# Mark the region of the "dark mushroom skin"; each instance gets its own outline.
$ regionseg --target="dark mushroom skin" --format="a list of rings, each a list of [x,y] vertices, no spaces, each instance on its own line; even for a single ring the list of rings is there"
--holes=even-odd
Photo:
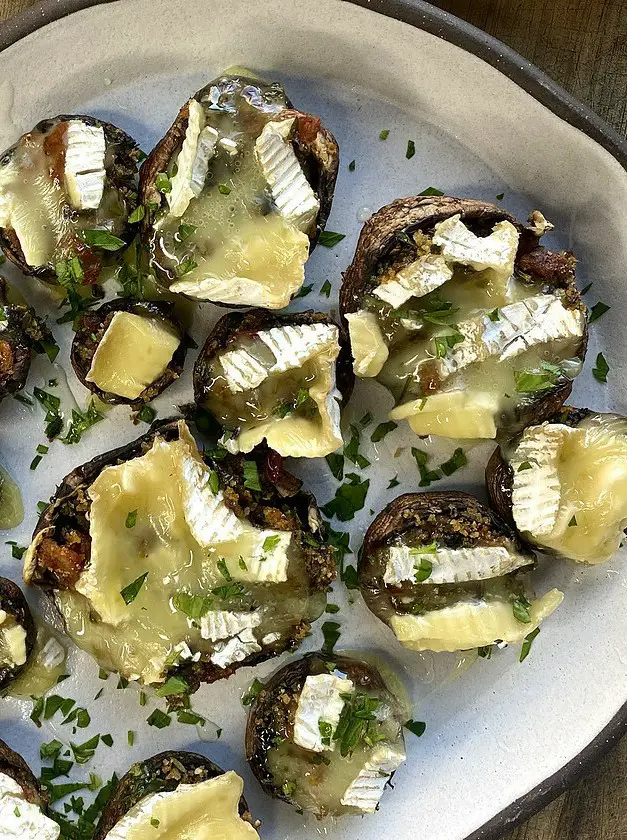
[[[217,357],[224,351],[235,348],[240,340],[255,339],[256,333],[278,327],[318,324],[335,324],[328,315],[310,310],[300,313],[279,315],[257,308],[244,313],[232,312],[224,316],[218,321],[209,335],[195,363],[193,377],[194,397],[197,404],[211,413],[217,421],[233,432],[237,430],[236,426],[227,426],[217,410],[223,407],[216,384],[216,377],[212,367],[218,363]],[[354,383],[354,376],[345,336],[340,329],[339,334],[340,351],[335,363],[336,385],[342,396],[342,405],[345,406],[351,395]],[[248,392],[244,392],[240,399],[248,401]]]
[[[55,343],[53,335],[43,321],[39,319],[31,307],[11,300],[11,295],[4,278],[0,277],[0,313],[5,313],[0,326],[4,327],[0,332],[0,400],[9,395],[17,393],[25,386],[34,353],[46,353],[46,347],[52,348]]]
[[[12,581],[6,578],[0,577],[0,610],[4,611],[16,624],[22,626],[25,631],[26,662],[18,666],[12,666],[0,663],[0,692],[10,687],[11,684],[25,668],[36,641],[37,631],[31,612],[25,597],[20,588]]]
[[[362,229],[352,263],[344,273],[340,296],[340,309],[343,329],[348,333],[347,315],[357,312],[387,270],[396,271],[416,258],[416,246],[412,240],[415,235],[432,236],[436,225],[458,214],[469,230],[477,236],[488,236],[495,224],[506,221],[513,225],[520,235],[514,266],[514,278],[523,285],[534,286],[542,294],[560,293],[565,308],[579,311],[585,316],[585,308],[575,284],[575,256],[570,252],[553,253],[539,243],[545,229],[534,221],[537,210],[529,217],[535,224],[525,227],[502,208],[479,200],[444,196],[412,196],[394,201],[371,216]],[[539,422],[556,412],[567,399],[572,389],[572,379],[562,373],[550,388],[545,388],[527,396],[497,423],[497,437],[510,437],[531,422]],[[584,317],[583,333],[573,357],[583,362],[587,346],[587,323]]]
[[[512,528],[516,529],[516,524],[514,520],[512,495],[514,474],[506,453],[514,453],[521,438],[520,436],[502,444],[495,449],[486,466],[485,475],[485,483],[488,496],[491,504],[501,517],[510,524]],[[550,424],[558,424],[576,428],[585,420],[596,415],[604,416],[587,408],[580,408],[569,406],[564,406],[558,411],[543,422]],[[565,555],[556,549],[533,539],[528,535],[519,533],[519,538],[533,549],[542,551],[565,559]]]
[[[80,259],[84,277],[82,281],[86,286],[97,283],[102,265],[111,261],[105,249],[89,245],[78,236],[80,229],[101,228],[128,242],[133,235],[127,221],[137,205],[137,168],[141,155],[138,145],[127,133],[112,124],[87,115],[60,115],[40,122],[0,156],[0,168],[10,165],[15,158],[19,158],[23,147],[35,146],[43,149],[50,179],[65,192],[65,203],[62,210],[70,225],[62,243],[58,243],[50,260],[42,266],[29,266],[15,230],[0,226],[0,246],[10,261],[20,268],[23,273],[56,285],[58,278],[55,265],[76,256]],[[90,127],[102,127],[105,139],[105,195],[98,209],[75,210],[70,204],[63,182],[65,167],[65,124],[72,120],[78,120]]]
[[[173,750],[163,752],[132,765],[128,772],[120,779],[103,811],[95,832],[93,840],[105,840],[108,834],[129,810],[146,797],[158,792],[175,790],[181,784],[197,784],[222,775],[226,772],[206,757],[189,751]],[[239,813],[241,817],[255,827],[255,823],[250,814],[246,801],[242,795],[239,805]]]
[[[404,494],[393,500],[375,518],[367,530],[359,554],[358,569],[361,593],[369,609],[399,637],[395,622],[408,616],[437,616],[439,610],[463,604],[495,604],[512,603],[521,599],[529,604],[534,596],[529,587],[528,574],[535,566],[535,555],[521,543],[514,529],[488,507],[468,493],[457,491],[441,491]],[[503,548],[516,562],[480,579],[462,575],[460,580],[429,583],[433,570],[425,569],[421,578],[384,581],[388,549],[399,545],[408,547],[421,556],[433,552],[433,568],[437,568],[435,547],[449,550],[483,548]],[[434,647],[427,643],[417,648],[411,642],[404,645],[413,649],[445,650],[467,649],[493,643],[502,637],[494,638],[480,644],[464,644],[461,637],[458,645],[438,646],[439,637],[434,636]],[[555,597],[555,607],[561,599],[559,592]],[[425,552],[418,551],[420,546],[425,547]]]
[[[246,757],[252,771],[266,794],[322,817],[332,814],[359,813],[358,809],[340,805],[340,793],[335,807],[331,810],[320,803],[315,808],[312,801],[305,802],[284,783],[291,781],[302,782],[304,789],[311,784],[311,796],[315,798],[316,786],[322,783],[318,776],[324,772],[327,762],[320,760],[322,754],[303,749],[292,742],[298,702],[307,677],[340,672],[353,682],[355,690],[379,699],[381,703],[389,708],[392,727],[395,731],[395,744],[402,750],[404,742],[402,728],[407,713],[400,699],[394,695],[375,666],[354,657],[335,652],[329,653],[308,653],[302,658],[287,664],[274,674],[263,686],[250,707],[245,736]],[[282,745],[287,744],[298,762],[291,779],[278,779],[271,767],[271,754]],[[328,752],[326,757],[332,761],[340,759],[339,743],[333,752]]]
[[[23,789],[25,800],[37,806],[45,813],[47,809],[47,799],[38,782],[25,760],[16,752],[11,749],[4,741],[0,740],[0,772],[12,778]]]
[[[271,120],[295,119],[292,146],[304,174],[319,202],[319,209],[314,225],[308,232],[311,253],[326,225],[331,208],[339,164],[339,147],[331,132],[321,124],[320,118],[295,109],[279,82],[267,82],[257,77],[227,71],[194,94],[192,99],[206,106],[217,119],[237,115],[238,102],[246,108],[248,128],[260,132],[265,122]],[[167,261],[155,230],[154,224],[160,211],[167,206],[165,195],[158,187],[157,178],[162,173],[170,173],[184,140],[189,120],[189,100],[181,108],[174,122],[143,163],[140,170],[139,201],[148,209],[142,223],[142,239],[151,257],[151,262],[160,281],[167,286],[179,278],[174,265]],[[226,303],[211,299],[216,305],[244,307],[254,302]]]
[[[188,345],[188,341],[183,327],[177,317],[172,303],[163,301],[138,301],[127,299],[118,299],[107,302],[97,309],[86,310],[79,320],[71,347],[70,358],[74,370],[81,383],[102,401],[111,404],[126,404],[137,410],[160,394],[182,374]],[[103,391],[94,382],[86,380],[95,352],[116,312],[127,312],[143,317],[159,319],[166,322],[180,338],[180,343],[166,369],[161,376],[153,382],[135,399],[126,398],[110,392]]]
[[[226,506],[238,516],[246,516],[255,527],[297,532],[312,599],[321,599],[318,613],[324,609],[325,592],[336,576],[334,550],[326,541],[325,525],[312,495],[300,489],[301,483],[284,470],[282,457],[265,447],[247,456],[231,455],[220,449],[216,458],[205,452],[205,461],[218,475]],[[89,513],[91,505],[88,489],[106,467],[126,462],[146,454],[151,448],[156,436],[166,441],[179,440],[179,419],[156,422],[147,433],[131,443],[97,457],[77,468],[65,477],[37,523],[30,549],[25,558],[24,575],[26,582],[42,587],[54,599],[55,590],[72,590],[82,572],[89,565],[91,548]],[[289,633],[263,646],[261,650],[222,668],[203,656],[197,661],[168,668],[167,675],[177,674],[186,680],[192,692],[201,685],[229,677],[240,667],[253,665],[298,647],[311,629],[309,620],[295,620]],[[256,463],[262,491],[252,491],[245,486],[244,461]],[[176,705],[177,697],[171,697],[171,706]]]

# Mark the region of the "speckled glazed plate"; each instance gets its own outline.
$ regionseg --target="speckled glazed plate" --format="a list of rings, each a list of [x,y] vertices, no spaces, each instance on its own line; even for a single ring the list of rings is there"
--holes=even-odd
[[[522,219],[537,206],[557,225],[549,245],[572,248],[578,256],[580,286],[592,281],[589,304],[601,299],[613,308],[593,329],[586,368],[575,387],[573,403],[627,414],[624,276],[627,255],[625,146],[596,118],[505,47],[451,17],[420,2],[316,0],[123,0],[92,5],[81,0],[42,3],[0,32],[0,149],[43,117],[60,113],[90,113],[120,125],[149,150],[189,95],[229,65],[248,65],[262,75],[282,80],[297,106],[322,116],[339,140],[343,160],[329,228],[347,235],[335,249],[317,248],[306,270],[314,291],[299,305],[335,310],[341,271],[349,264],[363,218],[390,200],[434,186],[448,193],[492,200],[504,192],[503,205]],[[103,778],[167,747],[196,749],[245,777],[247,798],[266,838],[304,840],[323,833],[337,840],[422,837],[437,840],[496,837],[561,791],[583,768],[624,731],[627,720],[627,571],[624,553],[603,566],[589,569],[543,560],[537,586],[541,592],[555,584],[567,594],[564,604],[544,626],[529,658],[520,665],[517,650],[504,650],[488,661],[406,653],[359,600],[348,605],[340,584],[333,599],[343,604],[341,648],[375,650],[402,674],[415,707],[413,717],[428,722],[421,740],[408,733],[408,758],[375,816],[319,824],[264,796],[245,764],[243,746],[245,712],[238,699],[254,675],[262,679],[277,667],[277,662],[241,671],[225,682],[201,688],[193,706],[223,730],[215,742],[216,727],[171,726],[158,731],[144,723],[155,700],[140,708],[135,686],[117,691],[114,679],[101,683],[96,665],[82,652],[71,651],[62,694],[89,708],[92,724],[80,734],[112,733],[115,749],[102,746],[81,775],[93,770]],[[22,486],[27,514],[23,525],[5,537],[26,544],[36,520],[36,505],[72,467],[139,434],[124,406],[116,408],[74,448],[57,442],[36,473],[27,469],[43,431],[43,413],[8,400],[0,407],[0,450],[3,463]],[[398,474],[399,492],[417,487],[410,435],[401,427],[365,453],[372,463],[367,504],[351,524],[351,545],[356,552],[371,514],[389,501],[388,480]],[[7,698],[0,705],[0,734],[37,769],[39,742],[70,738],[67,728],[47,720],[40,731],[28,719],[31,703]],[[359,383],[344,417],[347,423],[371,411],[378,422],[390,400],[374,383]],[[454,475],[447,486],[483,493],[483,470],[492,444],[473,446],[468,467]],[[333,495],[336,484],[324,462],[292,465],[323,503]],[[56,366],[66,369],[68,386],[62,399],[84,405],[87,395],[68,366],[69,326],[54,330],[62,347]],[[162,418],[191,397],[190,356],[185,376],[156,401]],[[51,313],[51,295],[34,281],[6,271],[41,313]],[[215,306],[201,305],[192,329],[200,343],[219,313]],[[600,349],[610,364],[607,386],[597,383],[589,372]],[[7,548],[0,557],[0,572],[19,581],[21,569]],[[39,360],[31,372],[30,389],[51,375],[48,363]],[[454,442],[425,442],[438,458],[451,454]],[[330,300],[315,294],[327,278],[334,288]],[[319,624],[305,649],[320,646]],[[134,749],[126,748],[128,729],[137,733]],[[415,157],[404,156],[408,139],[415,141]],[[378,140],[381,129],[390,129],[387,141]],[[35,606],[44,609],[34,592],[28,595]]]

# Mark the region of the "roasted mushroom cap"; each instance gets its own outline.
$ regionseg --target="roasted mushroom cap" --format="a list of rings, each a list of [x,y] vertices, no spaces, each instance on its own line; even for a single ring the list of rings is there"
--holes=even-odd
[[[250,766],[266,793],[322,817],[332,815],[368,813],[376,810],[384,788],[397,768],[406,760],[402,727],[406,716],[401,703],[390,690],[375,667],[362,661],[342,655],[313,653],[282,668],[263,687],[251,707],[246,732],[246,753]]]
[[[231,452],[248,452],[264,440],[281,455],[297,457],[323,457],[342,445],[340,426],[340,402],[348,400],[354,380],[347,349],[341,338],[339,329],[326,315],[310,311],[279,316],[256,308],[244,314],[231,313],[220,319],[207,339],[194,366],[194,389],[196,402],[211,413],[225,429],[224,444]]]
[[[453,651],[487,646],[496,642],[519,643],[562,602],[563,595],[555,589],[535,601],[527,579],[534,566],[534,555],[520,544],[513,529],[471,495],[460,492],[445,491],[405,494],[392,501],[374,520],[366,533],[359,557],[360,588],[367,605],[375,615],[390,627],[402,645],[413,650]]]
[[[627,524],[627,418],[614,414],[593,412],[587,409],[565,407],[544,423],[528,427],[520,436],[496,449],[486,467],[486,485],[493,505],[499,513],[516,527],[525,542],[557,556],[589,564],[606,562],[621,546]]]
[[[71,348],[71,361],[79,381],[102,400],[109,403],[124,403],[137,407],[151,401],[182,374],[187,346],[184,331],[174,313],[173,304],[166,302],[115,300],[83,314],[78,324]]]
[[[5,819],[11,821],[11,832],[15,837],[22,836],[37,836],[38,840],[57,840],[60,833],[59,826],[46,816],[47,801],[39,786],[37,780],[27,764],[21,756],[8,747],[4,741],[0,740],[0,776],[3,792],[0,810],[6,815]],[[8,829],[3,818],[2,827]]]
[[[6,396],[17,392],[23,388],[26,383],[32,359],[34,353],[51,353],[56,350],[54,339],[49,329],[36,315],[33,309],[15,299],[4,278],[0,277],[0,400]]]
[[[127,822],[136,829],[145,826],[151,837],[160,838],[162,833],[176,828],[178,836],[187,836],[186,831],[201,823],[203,828],[210,828],[214,819],[217,823],[218,833],[234,840],[254,839],[258,837],[246,801],[242,795],[243,781],[232,771],[226,772],[202,755],[185,751],[167,751],[133,765],[121,779],[104,809],[93,840],[104,840],[115,827],[121,837]]]
[[[350,335],[356,375],[375,378],[389,390],[397,403],[389,418],[406,419],[417,434],[459,438],[489,438],[514,434],[529,422],[547,417],[558,409],[570,393],[573,378],[580,372],[587,341],[585,310],[574,283],[575,258],[569,253],[552,253],[538,244],[540,235],[551,227],[537,210],[532,214],[533,226],[524,228],[511,216],[496,206],[477,201],[443,196],[402,198],[376,212],[363,227],[352,264],[346,270],[340,296],[343,323]]]
[[[0,690],[8,687],[11,683],[23,670],[34,646],[37,634],[35,625],[27,602],[20,588],[9,579],[0,577]]]
[[[93,117],[62,115],[39,123],[0,157],[0,245],[9,259],[25,273],[51,282],[95,284],[107,252],[118,250],[128,236],[128,218],[136,206],[136,174],[140,152],[134,140],[121,129]]]
[[[281,456],[265,448],[246,459],[219,449],[203,460],[183,420],[159,424],[133,443],[96,458],[68,474],[40,519],[25,559],[24,579],[50,591],[68,632],[78,646],[90,652],[103,667],[148,684],[158,683],[175,672],[194,691],[200,683],[226,678],[243,665],[251,665],[298,646],[324,608],[327,588],[336,575],[332,547],[324,542],[322,521],[312,496],[300,491],[300,483],[283,471]]]
[[[159,279],[172,291],[223,305],[259,306],[271,309],[284,308],[304,283],[304,265],[329,215],[340,156],[336,141],[318,118],[293,109],[281,85],[242,75],[226,74],[209,83],[183,106],[171,128],[142,165],[140,176],[140,201],[150,210],[143,222],[143,236]]]

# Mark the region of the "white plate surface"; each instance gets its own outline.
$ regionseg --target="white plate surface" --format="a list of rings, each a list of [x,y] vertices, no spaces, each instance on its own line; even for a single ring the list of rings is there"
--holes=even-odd
[[[504,192],[503,206],[521,218],[537,206],[557,225],[547,244],[576,251],[581,286],[593,280],[587,303],[602,300],[613,307],[592,329],[587,368],[576,384],[572,404],[627,413],[624,276],[627,259],[627,174],[611,156],[583,134],[563,122],[499,72],[465,51],[417,29],[337,0],[185,0],[126,0],[91,8],[40,29],[0,54],[0,148],[6,147],[41,118],[59,113],[89,113],[114,122],[137,138],[147,152],[169,126],[181,102],[225,68],[238,63],[283,82],[298,108],[320,114],[340,143],[342,162],[329,228],[348,235],[333,251],[318,247],[307,267],[308,282],[318,290],[326,278],[334,285],[330,301],[313,293],[298,304],[336,311],[340,273],[350,261],[364,216],[395,198],[433,186],[452,194],[492,200]],[[94,662],[76,650],[68,661],[71,675],[58,689],[90,710],[93,725],[73,738],[80,741],[97,732],[113,734],[115,747],[100,746],[89,769],[104,777],[164,748],[193,748],[245,776],[247,797],[266,838],[304,840],[320,834],[347,840],[420,836],[434,840],[460,840],[571,761],[603,728],[627,700],[627,630],[625,557],[620,556],[593,570],[545,560],[538,574],[537,590],[559,586],[568,598],[546,625],[524,665],[514,648],[477,662],[454,679],[458,657],[404,652],[359,600],[342,608],[341,648],[376,650],[402,672],[415,706],[413,717],[428,722],[422,739],[407,735],[409,757],[377,815],[318,824],[263,796],[242,755],[245,712],[238,700],[254,675],[262,679],[277,667],[277,662],[242,671],[226,682],[203,687],[193,699],[194,708],[224,729],[219,741],[207,744],[192,727],[175,724],[159,731],[144,724],[154,702],[140,709],[137,689],[117,690],[111,677],[100,700],[91,699],[102,686]],[[5,537],[26,544],[36,520],[36,501],[49,497],[61,477],[80,462],[138,435],[125,407],[116,408],[75,447],[56,442],[36,472],[27,470],[37,444],[43,442],[43,414],[6,399],[1,406],[0,449],[2,463],[21,481],[27,513],[23,526]],[[374,465],[363,473],[372,480],[365,508],[350,525],[352,548],[356,551],[371,516],[392,498],[387,481],[398,473],[401,491],[417,490],[418,473],[409,449],[417,440],[400,427],[377,446],[363,449]],[[71,739],[67,728],[48,722],[38,731],[28,718],[31,704],[7,698],[0,706],[0,734],[38,770],[40,741]],[[379,423],[392,399],[374,383],[358,383],[344,421],[358,420],[370,409]],[[472,446],[470,466],[435,487],[463,488],[483,495],[483,469],[492,444]],[[324,504],[338,486],[323,462],[291,465]],[[183,378],[156,401],[160,418],[191,398],[192,352]],[[6,270],[42,314],[51,312],[51,295],[37,283]],[[200,344],[222,310],[202,304],[192,334]],[[607,385],[598,384],[589,372],[600,348],[611,364]],[[0,573],[19,581],[21,569],[6,547],[0,554]],[[38,360],[32,370],[28,390],[53,375],[47,362]],[[69,326],[54,329],[62,348],[58,361],[68,370]],[[452,452],[454,442],[428,443],[437,465]],[[68,388],[82,407],[88,395],[69,370]],[[321,645],[320,623],[302,651]],[[407,139],[415,140],[416,157],[405,159]],[[137,732],[135,748],[126,747],[127,729]],[[28,599],[42,609],[41,599],[31,591]],[[387,142],[378,140],[381,129],[391,130]],[[341,584],[332,600],[344,604]]]

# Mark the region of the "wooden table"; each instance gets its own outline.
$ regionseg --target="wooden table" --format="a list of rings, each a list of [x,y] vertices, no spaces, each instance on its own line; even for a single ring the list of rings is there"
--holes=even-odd
[[[435,5],[461,17],[505,42],[548,73],[555,80],[591,107],[623,135],[627,135],[627,2],[623,0],[431,0]],[[503,840],[627,840],[627,738],[573,788]],[[0,20],[25,9],[34,0],[0,0]]]

